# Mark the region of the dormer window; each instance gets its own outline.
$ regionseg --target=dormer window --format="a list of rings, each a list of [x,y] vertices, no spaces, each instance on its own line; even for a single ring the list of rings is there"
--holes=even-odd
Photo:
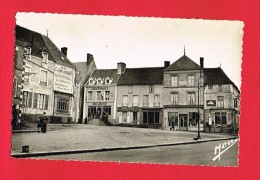
[[[89,85],[93,85],[94,83],[94,81],[91,77],[89,80]]]
[[[112,80],[108,77],[105,79],[105,84],[110,84]]]
[[[103,82],[104,81],[100,78],[97,79],[97,84],[102,84]]]
[[[48,53],[46,52],[42,52],[42,58],[43,56],[42,62],[47,63],[48,61]]]
[[[24,54],[23,54],[25,59],[26,59],[30,60],[31,58],[31,48],[29,47],[24,47]]]

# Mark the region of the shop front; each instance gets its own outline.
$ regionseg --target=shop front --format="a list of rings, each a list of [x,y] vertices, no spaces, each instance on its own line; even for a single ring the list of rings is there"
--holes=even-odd
[[[163,113],[162,108],[142,108],[140,111],[140,116],[141,122],[139,123],[143,126],[145,126],[153,128],[161,128],[163,123],[162,116],[163,118]]]
[[[131,124],[136,125],[140,124],[140,116],[139,107],[119,107],[117,108],[118,116],[118,121],[119,125],[121,123],[127,123]]]

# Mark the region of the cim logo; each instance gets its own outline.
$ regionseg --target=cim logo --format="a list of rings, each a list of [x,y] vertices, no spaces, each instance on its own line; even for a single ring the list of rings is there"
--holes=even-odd
[[[220,156],[231,147],[239,140],[237,139],[234,140],[232,139],[227,142],[221,144],[221,143],[217,146],[215,146],[215,153],[213,154],[217,155],[211,160],[216,161],[214,160],[219,159],[220,162]]]

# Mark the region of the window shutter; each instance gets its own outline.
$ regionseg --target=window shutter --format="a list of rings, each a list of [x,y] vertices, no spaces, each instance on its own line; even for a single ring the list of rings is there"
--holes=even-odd
[[[45,110],[49,109],[48,108],[48,103],[49,95],[45,95]]]
[[[29,97],[28,103],[28,107],[31,108],[32,108],[32,94],[34,93],[30,92],[29,91],[29,95],[28,99]]]
[[[37,105],[38,97],[38,93],[34,93],[34,99],[33,108],[36,109],[37,109]]]

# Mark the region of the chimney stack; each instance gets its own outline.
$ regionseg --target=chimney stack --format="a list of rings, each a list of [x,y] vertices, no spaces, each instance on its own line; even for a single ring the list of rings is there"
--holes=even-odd
[[[117,63],[117,74],[123,74],[124,73],[126,68],[126,64],[122,62],[118,62],[120,63]]]
[[[200,57],[200,64],[201,68],[204,68],[204,58],[202,57]]]
[[[94,58],[92,54],[87,53],[87,59],[86,66],[88,66],[93,60],[94,62]]]
[[[66,58],[67,56],[67,50],[68,48],[67,47],[63,47],[62,46],[61,51],[65,56]]]
[[[164,68],[168,68],[166,67],[170,66],[170,61],[164,61]]]

